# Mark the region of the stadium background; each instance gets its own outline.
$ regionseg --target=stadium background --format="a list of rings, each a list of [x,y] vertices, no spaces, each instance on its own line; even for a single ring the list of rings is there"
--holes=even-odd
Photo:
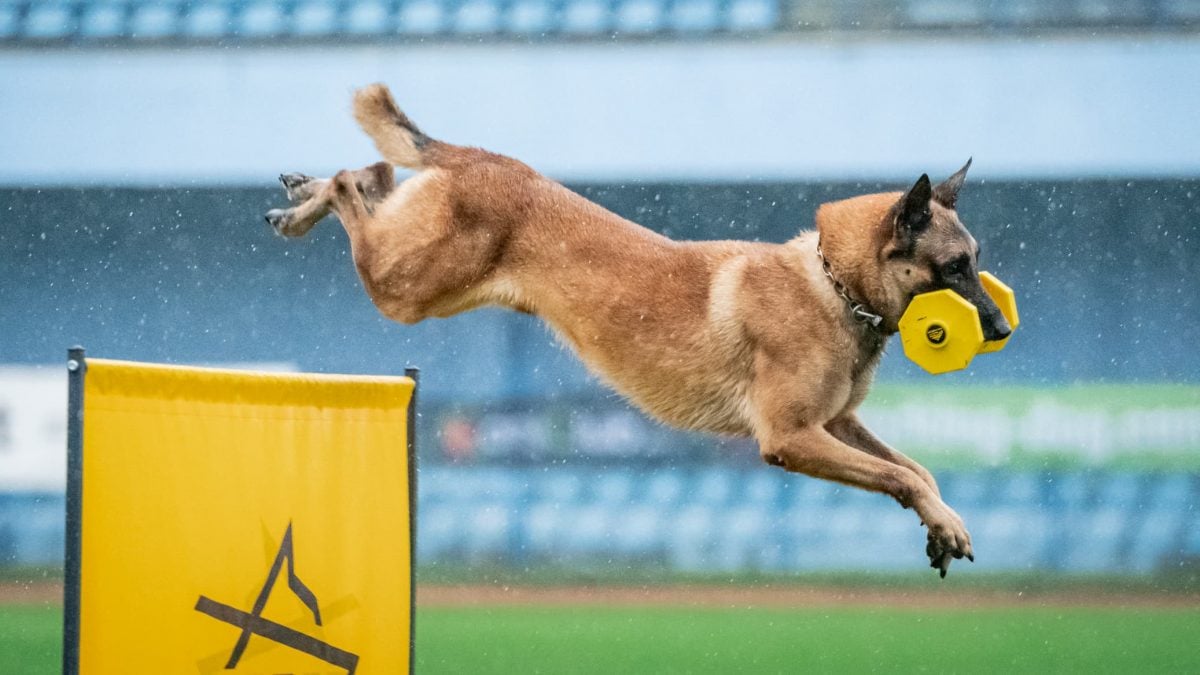
[[[76,342],[105,357],[343,372],[400,372],[407,362],[423,367],[420,578],[443,593],[444,606],[422,608],[427,667],[453,670],[448,635],[468,624],[493,640],[481,651],[531,670],[545,651],[522,652],[514,642],[630,639],[611,624],[643,621],[638,613],[589,614],[554,635],[517,609],[452,599],[446,586],[554,585],[584,589],[555,603],[574,608],[607,601],[614,586],[696,584],[752,593],[717,605],[766,603],[774,608],[737,618],[770,637],[755,621],[793,622],[811,631],[904,631],[884,610],[922,612],[930,603],[1020,604],[1025,594],[1071,592],[1067,605],[1119,591],[1113,605],[1173,604],[1178,615],[1085,609],[1079,634],[1119,635],[1146,648],[1197,625],[1196,572],[1200,556],[1200,358],[1196,351],[1200,242],[1199,3],[1182,0],[1025,2],[726,0],[346,0],[0,0],[0,573],[11,596],[37,600],[30,612],[56,611],[44,596],[62,561],[63,350]],[[327,173],[376,160],[347,113],[351,88],[374,80],[389,82],[402,106],[432,135],[512,154],[618,213],[677,238],[789,239],[824,200],[909,185],[922,171],[941,178],[975,156],[960,213],[984,247],[984,264],[1017,290],[1024,323],[1009,348],[957,374],[930,379],[891,346],[865,414],[882,436],[932,467],[977,540],[979,563],[955,567],[941,586],[922,570],[922,530],[888,499],[780,473],[761,464],[751,444],[669,431],[643,418],[602,387],[534,319],[491,309],[405,328],[383,320],[358,288],[341,228],[329,221],[301,242],[273,238],[260,215],[283,200],[272,178],[283,170]],[[809,603],[794,585],[835,585],[840,594],[817,605],[843,605],[873,587],[891,595],[858,603],[876,609],[823,622],[763,595]],[[35,661],[57,644],[21,642],[38,619],[0,617],[0,639]],[[1013,642],[993,646],[1008,658],[1029,648],[1012,622],[995,619]],[[1095,648],[1053,653],[1116,667],[1120,657]],[[1196,666],[1167,642],[1154,664]],[[1036,614],[1018,621],[1031,636],[1056,630]],[[868,667],[841,644],[830,667]],[[705,613],[667,617],[703,635]],[[782,647],[758,664],[804,662]],[[659,670],[699,668],[674,653]],[[986,632],[985,616],[953,622]],[[1035,606],[1059,612],[1060,595]]]

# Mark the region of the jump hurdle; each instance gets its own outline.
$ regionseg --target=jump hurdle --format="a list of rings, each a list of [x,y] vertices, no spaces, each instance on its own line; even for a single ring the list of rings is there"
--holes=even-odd
[[[248,372],[90,359],[80,347],[69,350],[67,522],[63,673],[164,673],[413,672],[416,463],[415,441],[417,369],[406,369],[404,378]]]

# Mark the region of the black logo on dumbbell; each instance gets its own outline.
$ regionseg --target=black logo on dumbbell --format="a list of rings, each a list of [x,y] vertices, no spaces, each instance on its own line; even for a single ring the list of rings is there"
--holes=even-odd
[[[938,345],[942,344],[946,338],[946,329],[942,325],[934,323],[930,325],[926,330],[926,337],[931,344]]]

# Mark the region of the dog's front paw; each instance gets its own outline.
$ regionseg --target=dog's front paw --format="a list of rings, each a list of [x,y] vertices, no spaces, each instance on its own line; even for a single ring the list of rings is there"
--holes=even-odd
[[[961,518],[950,508],[942,504],[923,519],[928,528],[926,552],[930,560],[931,567],[938,569],[941,577],[945,577],[952,559],[966,558],[973,562],[974,558],[970,536]]]

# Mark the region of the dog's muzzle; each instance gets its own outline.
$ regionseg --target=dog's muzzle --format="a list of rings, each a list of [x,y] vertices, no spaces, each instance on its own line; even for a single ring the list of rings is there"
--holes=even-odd
[[[998,339],[991,340],[985,339],[980,315],[977,307],[952,290],[946,289],[920,294],[913,298],[899,322],[899,329],[905,355],[933,375],[966,368],[977,354],[1002,350],[1019,324],[1015,295],[1011,289],[990,273],[981,271],[980,277],[984,290],[995,303],[1008,326],[995,326]]]

